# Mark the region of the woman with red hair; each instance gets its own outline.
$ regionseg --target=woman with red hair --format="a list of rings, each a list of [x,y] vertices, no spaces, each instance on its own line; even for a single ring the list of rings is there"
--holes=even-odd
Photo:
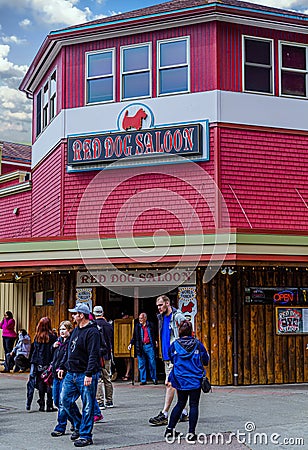
[[[48,368],[52,361],[53,357],[53,345],[58,338],[52,333],[51,321],[49,317],[44,317],[40,319],[36,328],[36,333],[34,338],[33,351],[31,359],[31,366],[29,378],[27,385],[27,395],[26,410],[30,411],[35,388],[36,387],[39,392],[39,398],[38,402],[39,406],[39,411],[45,411],[45,392],[47,395],[47,406],[46,411],[49,412],[57,410],[53,407],[52,388],[45,383],[41,377],[42,372]]]

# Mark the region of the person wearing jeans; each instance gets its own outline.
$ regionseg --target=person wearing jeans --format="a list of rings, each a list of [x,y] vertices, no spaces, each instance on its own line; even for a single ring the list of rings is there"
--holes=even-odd
[[[58,437],[65,434],[68,416],[67,415],[60,399],[63,383],[63,379],[58,379],[58,372],[65,362],[67,355],[67,351],[69,343],[70,335],[73,329],[73,326],[70,321],[61,321],[59,328],[59,333],[60,335],[56,342],[53,344],[54,350],[52,365],[53,379],[52,392],[54,404],[58,408],[57,423],[54,429],[51,433],[51,437]],[[74,400],[71,405],[74,414],[80,417],[82,417]],[[76,396],[76,400],[79,396]],[[74,427],[73,421],[72,426]]]
[[[98,379],[99,377],[99,372],[93,374],[91,384],[85,386],[85,380],[86,376],[85,373],[68,372],[65,377],[61,393],[61,401],[66,412],[74,425],[75,433],[74,431],[70,439],[75,440],[74,445],[77,447],[81,447],[92,444],[92,431],[94,422],[95,400]],[[80,395],[82,403],[82,417],[76,413],[76,410],[71,408],[71,406]],[[76,440],[72,439],[76,436]]]
[[[95,408],[99,409],[96,400],[96,393],[98,378],[100,374],[101,365],[100,360],[100,335],[97,326],[89,320],[90,310],[86,304],[82,303],[77,303],[74,309],[68,309],[73,315],[73,319],[77,326],[72,332],[68,347],[66,362],[62,365],[61,363],[58,373],[58,379],[63,379],[65,369],[67,371],[63,383],[60,400],[67,415],[70,420],[74,425],[74,431],[70,439],[74,441],[75,447],[83,447],[93,444],[92,435],[94,420]],[[82,417],[78,416],[72,408],[72,405],[80,395],[82,402]]]
[[[154,337],[153,325],[147,320],[147,314],[143,312],[139,314],[139,323],[136,323],[134,329],[133,336],[128,347],[128,350],[131,350],[132,345],[134,345],[136,354],[138,359],[138,365],[140,381],[140,385],[145,385],[147,381],[147,374],[146,367],[148,362],[148,364],[151,378],[154,384],[157,384],[155,349],[158,344]]]

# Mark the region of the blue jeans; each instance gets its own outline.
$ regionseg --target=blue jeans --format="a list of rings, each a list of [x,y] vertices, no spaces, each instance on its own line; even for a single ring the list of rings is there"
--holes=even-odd
[[[68,417],[73,424],[75,429],[79,430],[80,438],[88,439],[92,439],[92,432],[94,421],[95,399],[99,373],[93,375],[91,385],[85,387],[84,383],[85,373],[78,373],[68,372],[64,379],[60,399]],[[80,395],[82,402],[82,418],[78,417],[75,410],[71,408],[72,402],[73,404]]]
[[[199,403],[201,390],[201,386],[200,388],[192,390],[177,390],[178,401],[171,413],[169,421],[168,428],[174,429],[180,418],[182,412],[187,402],[189,397],[189,408],[190,406],[189,415],[189,433],[195,434],[195,431],[198,419],[199,411]]]
[[[53,384],[52,388],[54,404],[58,408],[57,423],[54,430],[65,433],[67,422],[68,416],[62,404],[60,395],[62,390],[63,382],[64,381],[57,378],[53,378]],[[81,415],[75,401],[71,404],[71,408],[74,416],[79,416],[81,419]],[[72,421],[72,425],[74,428],[74,424]],[[75,400],[77,400],[77,396]]]
[[[140,381],[142,382],[146,382],[147,377],[146,370],[146,364],[148,360],[149,372],[150,370],[150,376],[152,380],[156,380],[156,365],[155,354],[153,346],[150,344],[146,344],[144,345],[143,346],[143,352],[142,356],[137,355],[138,359],[138,366],[140,377]]]

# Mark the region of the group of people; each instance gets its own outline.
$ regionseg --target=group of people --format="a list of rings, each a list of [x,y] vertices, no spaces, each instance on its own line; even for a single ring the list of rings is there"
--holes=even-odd
[[[111,369],[113,334],[113,327],[105,320],[102,306],[95,306],[92,316],[88,305],[80,303],[70,310],[75,327],[70,321],[60,322],[58,338],[52,331],[50,318],[46,317],[39,320],[34,339],[29,379],[27,385],[27,395],[26,410],[30,410],[35,388],[39,391],[39,411],[58,411],[57,423],[51,434],[54,437],[64,436],[68,420],[71,425],[71,439],[76,447],[83,447],[93,444],[92,433],[94,422],[102,418],[101,409],[113,406],[113,388],[111,380]],[[172,306],[169,298],[164,294],[157,298],[159,334],[160,348],[165,370],[165,399],[163,408],[158,415],[150,418],[149,423],[154,426],[166,425],[165,437],[177,437],[175,427],[180,420],[189,422],[189,432],[186,438],[192,443],[196,442],[196,427],[198,419],[202,377],[205,373],[204,367],[209,363],[209,356],[203,344],[193,336],[192,325],[181,312]],[[153,325],[147,319],[146,313],[141,313],[129,345],[129,350],[134,346],[138,361],[141,386],[147,383],[147,363],[153,384],[157,384],[155,353],[158,343],[155,338]],[[42,375],[51,365],[53,380],[52,386],[44,381]],[[178,401],[169,416],[169,411],[176,391]],[[75,403],[79,397],[82,403],[82,412]],[[189,415],[187,408],[189,402]],[[45,394],[47,399],[45,406]]]
[[[113,407],[113,388],[111,380],[111,368],[113,333],[113,327],[104,319],[102,306],[96,306],[93,311],[94,319],[88,306],[80,303],[76,305],[74,309],[68,309],[72,314],[72,320],[76,326],[67,320],[60,323],[58,338],[52,331],[50,317],[42,317],[37,326],[34,339],[29,378],[27,385],[27,393],[26,410],[30,412],[35,389],[38,389],[39,396],[38,403],[40,412],[47,412],[58,411],[57,418],[57,424],[51,433],[51,437],[58,437],[65,434],[67,423],[70,421],[71,439],[76,447],[83,447],[92,444],[92,429],[95,421],[103,420],[101,409]],[[48,370],[52,371],[52,384],[44,375]],[[76,401],[80,396],[82,403],[82,413],[78,407]]]
[[[26,330],[24,329],[20,329],[17,334],[15,330],[15,320],[11,311],[6,311],[2,320],[0,323],[0,329],[2,329],[2,333],[3,347],[5,356],[3,372],[9,372],[10,370],[14,370],[14,372],[25,372],[30,366],[31,339]]]

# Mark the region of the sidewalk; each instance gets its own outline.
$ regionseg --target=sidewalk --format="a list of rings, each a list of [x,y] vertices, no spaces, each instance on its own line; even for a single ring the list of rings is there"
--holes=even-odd
[[[178,443],[166,443],[163,437],[164,427],[153,427],[148,424],[149,417],[157,414],[162,408],[164,396],[164,388],[162,384],[155,386],[151,384],[145,386],[133,385],[127,382],[115,382],[115,408],[103,411],[104,421],[94,426],[93,435],[94,445],[88,447],[94,450],[112,449],[169,449],[176,448],[183,449],[200,448],[235,450],[248,449],[308,449],[307,413],[308,409],[308,388],[307,384],[293,385],[250,387],[224,387],[214,388],[213,393],[201,395],[200,414],[197,431],[200,443],[191,445],[183,439]],[[25,412],[26,384],[28,374],[0,374],[0,450],[58,450],[75,449],[69,433],[64,436],[53,439],[50,435],[56,421],[56,413],[39,413],[35,396],[31,412]],[[177,430],[186,434],[188,423],[180,423]],[[288,439],[288,445],[283,444],[283,439]],[[240,433],[238,442],[235,433]],[[221,433],[217,438],[213,433]]]

